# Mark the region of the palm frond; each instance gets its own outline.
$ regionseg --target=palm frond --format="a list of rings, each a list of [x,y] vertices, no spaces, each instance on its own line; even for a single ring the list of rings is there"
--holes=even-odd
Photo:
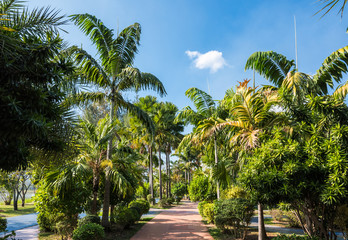
[[[96,47],[101,56],[102,60],[108,59],[110,51],[112,50],[113,36],[113,31],[109,29],[105,26],[101,20],[92,15],[86,13],[84,14],[79,14],[71,15],[70,18],[74,23],[76,25],[88,36]]]
[[[185,93],[185,94],[194,104],[198,112],[206,116],[210,116],[211,115],[213,110],[211,110],[215,108],[215,102],[213,101],[211,96],[205,92],[197,88],[189,88]]]
[[[321,90],[321,94],[327,94],[328,91],[327,86],[331,87],[332,89],[333,85],[333,81],[340,83],[342,78],[344,74],[348,72],[348,46],[347,46],[340,49],[339,49],[331,54],[325,59],[322,65],[317,71],[315,75],[313,77],[314,82],[318,85],[320,90]]]
[[[295,67],[294,61],[286,59],[286,57],[282,55],[272,51],[266,52],[256,52],[251,55],[248,59],[246,64],[245,69],[252,69],[259,73],[259,74],[278,86],[281,86],[283,81],[287,75],[288,72]]]
[[[160,94],[160,96],[162,96],[166,95],[166,91],[161,81],[155,76],[149,73],[145,73],[141,72],[138,68],[131,67],[127,67],[122,69],[121,73],[120,73],[117,78],[121,80],[117,86],[117,90],[121,91],[132,90],[138,91],[141,90],[153,90]]]
[[[80,76],[81,80],[79,80],[83,83],[91,83],[96,84],[101,87],[107,87],[111,85],[110,79],[109,78],[103,67],[99,65],[98,61],[96,60],[89,54],[84,50],[75,46],[74,46],[67,49],[66,52],[69,55],[71,55],[75,56],[76,61],[80,68],[80,72],[82,73],[82,76]]]
[[[134,59],[135,54],[136,54],[138,49],[137,48],[139,44],[141,31],[141,27],[139,23],[133,23],[135,24],[129,26],[122,31],[113,42],[113,51],[114,51],[112,55],[116,55],[118,59],[117,69],[114,71],[118,72],[122,69],[132,64]]]
[[[103,101],[106,97],[106,94],[102,92],[82,92],[73,95],[67,96],[63,102],[62,103],[63,106],[69,106],[76,105],[81,106],[86,104],[90,102],[99,102]]]

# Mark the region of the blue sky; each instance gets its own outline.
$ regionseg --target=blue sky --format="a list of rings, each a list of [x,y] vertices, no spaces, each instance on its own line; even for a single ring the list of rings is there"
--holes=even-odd
[[[313,75],[326,57],[335,50],[347,45],[348,36],[345,32],[348,25],[347,17],[341,18],[336,9],[320,20],[320,15],[313,15],[321,8],[316,0],[255,0],[251,1],[215,0],[102,0],[95,1],[87,0],[32,0],[27,3],[30,7],[39,6],[49,6],[61,10],[61,14],[90,13],[101,19],[107,27],[120,30],[138,21],[142,27],[141,45],[134,65],[144,72],[149,72],[157,76],[165,85],[168,95],[160,100],[173,102],[180,109],[191,104],[184,94],[189,87],[197,87],[208,92],[207,82],[209,82],[210,92],[214,99],[222,99],[226,90],[236,85],[238,81],[252,77],[252,72],[243,70],[248,57],[256,51],[266,51],[273,50],[286,56],[290,59],[295,59],[294,42],[294,15],[297,22],[298,54],[299,70]],[[95,51],[89,40],[73,24],[64,27],[70,34],[62,34],[69,43],[81,46],[91,53]],[[267,84],[260,76],[256,76],[256,85]],[[191,59],[186,52],[191,51]],[[214,69],[208,67],[215,65]]]

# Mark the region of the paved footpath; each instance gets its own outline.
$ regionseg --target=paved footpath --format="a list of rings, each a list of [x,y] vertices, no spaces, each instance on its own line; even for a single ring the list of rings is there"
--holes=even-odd
[[[183,204],[164,211],[159,214],[154,218],[142,227],[130,240],[139,240],[172,239],[205,239],[214,240],[209,233],[207,227],[201,222],[202,218],[198,212],[197,203],[185,202],[184,200]]]

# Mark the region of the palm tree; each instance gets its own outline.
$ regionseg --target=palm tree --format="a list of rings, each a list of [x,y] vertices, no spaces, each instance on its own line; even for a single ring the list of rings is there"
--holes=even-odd
[[[212,131],[211,129],[215,129],[215,126],[222,120],[218,117],[221,113],[219,107],[217,107],[211,96],[203,91],[196,88],[190,88],[185,93],[190,99],[194,104],[197,110],[196,112],[189,107],[189,106],[180,111],[176,119],[178,120],[184,121],[185,124],[190,123],[196,127],[193,130],[192,140],[194,141],[198,139],[201,141],[206,140],[209,142],[213,141],[214,147],[214,154],[215,164],[218,164],[218,157],[217,136],[216,131]],[[217,180],[217,196],[219,200],[220,196],[220,192],[219,183]]]
[[[231,111],[232,119],[227,119],[216,126],[217,129],[224,129],[229,128],[230,132],[229,138],[232,146],[241,146],[244,151],[251,153],[256,148],[260,146],[260,141],[259,136],[261,132],[266,131],[272,127],[279,119],[276,113],[270,111],[271,107],[277,102],[265,94],[262,90],[255,92],[255,89],[247,86],[249,80],[246,80],[237,87],[236,93],[232,99],[233,103]],[[267,238],[263,219],[263,208],[261,203],[258,203],[259,217],[259,239],[263,239]]]
[[[87,14],[77,14],[71,16],[71,20],[88,36],[96,47],[100,61],[98,61],[85,51],[77,47],[73,47],[69,50],[74,53],[81,70],[81,81],[93,84],[105,90],[96,92],[82,92],[73,96],[70,100],[74,102],[84,103],[90,101],[95,101],[105,99],[110,102],[110,122],[114,119],[118,110],[124,109],[132,113],[142,120],[149,129],[153,129],[153,124],[149,117],[138,107],[123,98],[122,93],[126,91],[137,91],[143,89],[153,89],[162,95],[166,94],[165,90],[162,84],[154,75],[142,72],[138,69],[132,66],[135,55],[139,43],[141,31],[140,24],[136,23],[124,29],[115,37],[113,31],[109,29],[98,19],[94,16]],[[109,228],[109,222],[108,217],[109,213],[110,191],[110,175],[108,169],[106,172],[106,178],[103,209],[102,225]],[[112,139],[108,141],[107,158],[108,160],[112,159],[112,153],[111,149],[112,143]]]
[[[80,128],[80,134],[79,142],[80,142],[78,146],[80,153],[78,157],[80,162],[89,165],[93,172],[93,199],[91,209],[91,213],[97,215],[97,200],[98,192],[99,188],[100,176],[103,170],[103,163],[106,159],[106,155],[107,143],[109,139],[113,136],[115,130],[114,126],[115,124],[110,125],[108,117],[103,119],[99,120],[97,126],[86,119],[81,119],[79,124]]]

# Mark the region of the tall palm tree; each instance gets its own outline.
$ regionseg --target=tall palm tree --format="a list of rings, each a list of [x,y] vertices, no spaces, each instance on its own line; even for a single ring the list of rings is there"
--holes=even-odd
[[[110,104],[110,122],[114,119],[118,110],[124,109],[132,113],[142,120],[149,129],[153,129],[152,122],[145,112],[138,107],[123,98],[122,93],[126,91],[137,91],[143,89],[152,89],[156,91],[161,95],[166,94],[163,84],[154,75],[142,72],[133,66],[134,57],[138,47],[140,39],[141,29],[140,24],[136,23],[124,29],[115,37],[112,29],[107,28],[97,17],[88,14],[77,14],[71,16],[71,20],[88,36],[96,47],[99,59],[99,61],[82,49],[77,47],[73,47],[69,50],[75,54],[77,62],[80,66],[82,82],[85,82],[93,84],[106,91],[88,92],[82,92],[71,97],[71,101],[83,103],[90,101],[96,101],[102,99],[107,99]],[[102,225],[106,227],[110,226],[108,218],[109,214],[110,190],[110,175],[107,169],[103,208]],[[108,141],[107,159],[111,160],[112,156],[111,147],[112,143],[112,139]]]
[[[197,111],[192,110],[189,106],[180,111],[176,119],[178,120],[184,121],[185,124],[190,123],[194,125],[193,133],[192,138],[193,141],[198,139],[202,141],[204,139],[214,144],[214,154],[215,164],[218,164],[218,157],[217,138],[216,131],[208,131],[212,134],[212,138],[207,138],[208,127],[210,130],[212,127],[212,125],[215,126],[219,123],[220,119],[219,117],[220,111],[219,107],[217,107],[211,96],[203,91],[196,88],[190,88],[185,93],[195,105]],[[217,180],[217,196],[219,200],[220,196],[220,192],[219,183]]]

